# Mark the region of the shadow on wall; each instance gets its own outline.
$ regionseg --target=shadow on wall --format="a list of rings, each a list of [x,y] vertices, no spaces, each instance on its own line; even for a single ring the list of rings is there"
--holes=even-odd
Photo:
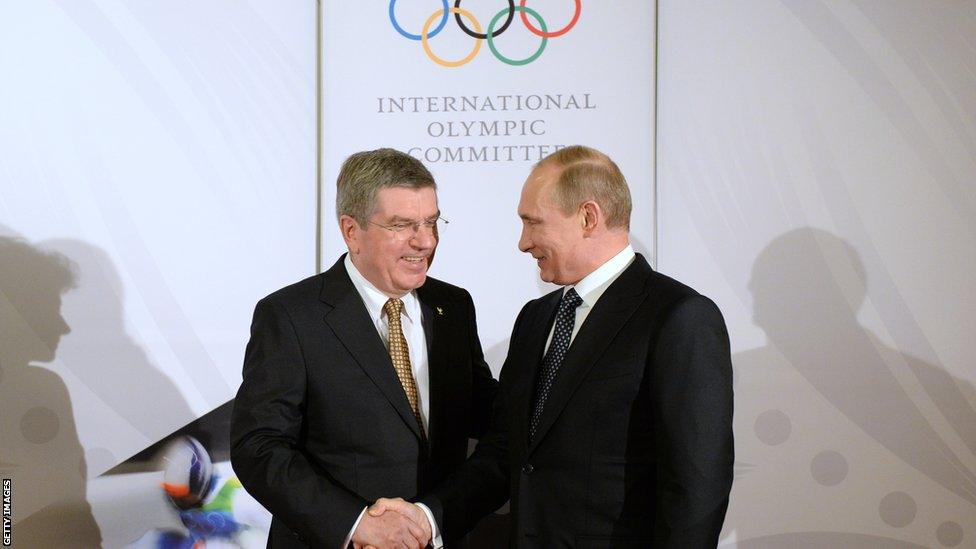
[[[105,251],[79,240],[52,240],[32,245],[0,225],[0,387],[0,473],[13,478],[15,502],[14,544],[35,547],[83,547],[100,545],[101,536],[86,498],[87,474],[104,472],[123,458],[100,446],[85,451],[78,439],[69,391],[57,372],[69,373],[149,441],[160,440],[172,431],[172,425],[187,422],[193,414],[178,388],[157,368],[127,332],[123,304],[123,286],[117,270]],[[52,363],[48,368],[33,363]]]
[[[737,400],[748,398],[749,391],[765,391],[767,397],[785,389],[768,377],[775,372],[796,371],[838,412],[901,461],[925,475],[928,479],[973,505],[961,514],[963,518],[976,510],[976,472],[966,465],[917,405],[927,397],[945,420],[938,423],[943,434],[951,429],[976,457],[976,414],[968,398],[974,387],[934,365],[889,347],[859,323],[856,315],[866,297],[867,279],[861,258],[850,244],[825,231],[805,227],[780,236],[764,249],[755,262],[749,287],[754,299],[754,320],[767,334],[770,345],[738,354],[732,359],[736,370]],[[739,547],[911,547],[897,540],[858,533],[817,531],[756,537],[756,510],[781,503],[773,499],[747,502],[737,507],[748,510],[750,516],[730,514],[725,531],[736,530]],[[768,410],[758,415],[753,425],[740,425],[738,435],[754,436],[767,446],[776,446],[790,439],[793,422],[822,429],[821,438],[832,439],[828,418],[792,418],[781,410]],[[864,495],[877,509],[878,523],[862,525],[868,532],[906,526],[913,521],[919,506],[911,494],[878,485],[878,496]],[[836,486],[845,480],[851,467],[842,446],[857,443],[835,440],[838,448],[822,451],[800,465],[805,475],[822,487]],[[944,547],[954,547],[963,542],[963,527],[949,518],[954,512],[945,517],[933,536]],[[912,375],[925,395],[916,399],[906,391],[896,372]],[[735,469],[738,478],[760,473],[741,461]],[[741,453],[738,458],[747,462],[756,457]],[[749,500],[749,489],[740,495]]]
[[[63,298],[62,313],[72,328],[72,333],[63,340],[59,352],[60,362],[118,415],[128,420],[131,426],[151,442],[159,441],[172,432],[174,425],[183,425],[194,417],[182,394],[169,377],[154,366],[145,352],[127,332],[123,305],[124,295],[123,285],[115,266],[105,251],[85,242],[71,239],[46,240],[41,245],[70,259],[76,267],[77,286]],[[89,453],[89,470],[100,473],[115,465],[127,456],[115,456],[105,449],[91,449]]]
[[[14,516],[13,543],[25,547],[97,547],[102,539],[85,497],[87,470],[86,460],[76,432],[69,393],[59,375],[35,364],[54,361],[61,338],[71,331],[60,312],[62,293],[74,286],[75,276],[69,261],[62,255],[43,251],[16,237],[0,236],[0,441],[0,470],[5,478],[11,478]]]

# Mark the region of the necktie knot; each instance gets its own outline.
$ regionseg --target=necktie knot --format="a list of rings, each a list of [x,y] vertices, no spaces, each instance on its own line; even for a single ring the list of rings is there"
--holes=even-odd
[[[582,299],[575,290],[575,288],[572,288],[566,292],[562,298],[560,305],[560,309],[564,311],[567,310],[574,310],[582,303]]]
[[[399,318],[401,314],[403,307],[403,301],[399,299],[391,298],[386,302],[384,306],[384,310],[390,318]]]

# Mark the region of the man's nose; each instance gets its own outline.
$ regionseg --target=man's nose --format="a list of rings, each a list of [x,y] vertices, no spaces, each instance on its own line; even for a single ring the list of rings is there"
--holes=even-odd
[[[527,232],[523,227],[518,243],[518,247],[520,251],[528,253],[532,246],[531,243],[531,239],[527,236]]]
[[[63,317],[59,315],[57,323],[57,329],[60,335],[66,335],[71,333],[71,329]]]
[[[429,249],[436,246],[438,238],[436,234],[436,228],[432,229],[421,225],[417,227],[411,240],[411,244],[416,248],[421,249]]]

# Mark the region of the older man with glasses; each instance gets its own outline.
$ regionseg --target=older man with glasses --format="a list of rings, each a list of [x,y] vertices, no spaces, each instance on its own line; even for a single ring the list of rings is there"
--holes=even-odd
[[[353,154],[342,166],[337,182],[336,214],[348,251],[327,271],[272,293],[257,304],[244,362],[243,381],[236,399],[231,433],[233,466],[247,490],[274,514],[269,542],[272,547],[425,547],[433,534],[426,521],[412,522],[395,512],[373,517],[363,511],[380,496],[412,497],[430,490],[465,460],[468,437],[478,438],[486,430],[497,385],[484,361],[476,327],[474,306],[468,291],[426,276],[446,220],[440,217],[434,179],[418,159],[388,148]]]

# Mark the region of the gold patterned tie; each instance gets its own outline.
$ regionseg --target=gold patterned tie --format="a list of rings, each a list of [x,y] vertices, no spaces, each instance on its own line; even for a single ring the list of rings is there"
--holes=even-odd
[[[403,303],[400,299],[389,299],[384,306],[384,310],[387,314],[389,327],[389,351],[393,365],[403,388],[420,429],[421,439],[426,441],[426,435],[420,410],[417,386],[413,376],[407,343],[402,331],[401,318]]]

